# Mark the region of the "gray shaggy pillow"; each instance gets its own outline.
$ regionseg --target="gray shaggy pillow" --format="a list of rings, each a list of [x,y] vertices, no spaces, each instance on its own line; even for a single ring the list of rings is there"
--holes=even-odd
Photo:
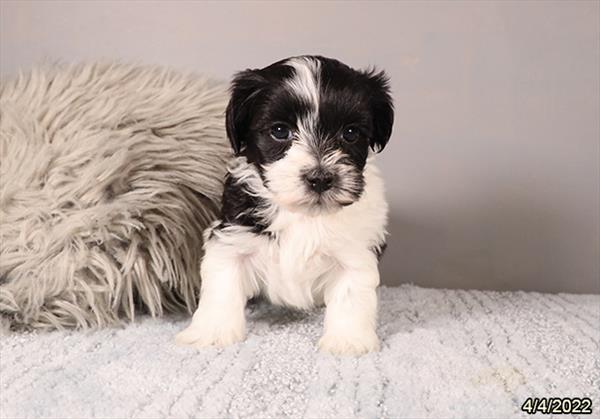
[[[103,326],[134,318],[135,311],[142,309],[154,316],[173,311],[194,312],[200,283],[199,265],[202,254],[202,232],[216,217],[220,202],[227,161],[231,156],[224,128],[224,111],[229,97],[225,84],[196,76],[179,74],[165,69],[114,64],[90,64],[34,70],[27,75],[3,81],[0,91],[0,318],[4,326],[46,328]]]

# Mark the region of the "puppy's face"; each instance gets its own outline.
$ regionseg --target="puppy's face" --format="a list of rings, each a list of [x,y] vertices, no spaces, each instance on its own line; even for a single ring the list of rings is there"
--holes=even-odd
[[[258,70],[248,70],[238,73],[233,82],[231,99],[227,109],[227,132],[236,155],[243,155],[258,168],[265,185],[277,203],[291,211],[312,214],[335,211],[358,200],[363,192],[364,184],[363,172],[370,149],[381,151],[390,138],[393,121],[393,109],[386,76],[382,73],[356,71],[336,60],[315,56],[302,56],[284,60]]]

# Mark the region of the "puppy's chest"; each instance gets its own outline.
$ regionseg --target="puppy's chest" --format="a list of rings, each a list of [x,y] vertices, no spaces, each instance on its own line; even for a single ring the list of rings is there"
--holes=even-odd
[[[308,308],[320,302],[319,285],[336,266],[335,246],[340,238],[335,232],[318,222],[307,222],[297,221],[288,225],[277,232],[269,247],[265,266],[266,270],[264,277],[268,297],[275,303],[288,305],[300,308]]]

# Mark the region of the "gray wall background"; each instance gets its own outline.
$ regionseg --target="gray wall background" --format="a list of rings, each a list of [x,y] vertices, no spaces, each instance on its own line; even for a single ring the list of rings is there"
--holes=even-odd
[[[102,58],[162,64],[182,69],[192,69],[228,79],[235,70],[260,67],[287,56],[314,53],[335,57],[359,68],[374,64],[391,75],[397,113],[393,139],[379,159],[386,179],[391,210],[389,247],[381,267],[384,284],[414,283],[423,286],[600,293],[600,3],[596,1],[351,2],[276,2],[12,1],[1,0],[0,7],[0,72],[5,76],[45,60],[73,61]]]

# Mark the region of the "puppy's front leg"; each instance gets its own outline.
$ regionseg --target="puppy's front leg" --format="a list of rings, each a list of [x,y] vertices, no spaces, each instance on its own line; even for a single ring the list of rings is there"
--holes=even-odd
[[[339,269],[325,291],[324,297],[326,306],[324,333],[319,342],[320,351],[341,355],[359,355],[379,349],[379,343],[376,333],[377,303],[376,287],[379,283],[379,275],[376,257],[370,251],[366,251],[349,259],[354,261],[353,265],[348,265]]]
[[[176,336],[176,343],[184,345],[191,345],[197,347],[215,346],[222,347],[241,341],[245,338],[245,321],[244,310],[248,295],[243,258],[236,254],[234,249],[230,246],[224,246],[215,241],[208,241],[206,247],[206,252],[201,265],[201,275],[202,281],[200,302],[190,325]]]

